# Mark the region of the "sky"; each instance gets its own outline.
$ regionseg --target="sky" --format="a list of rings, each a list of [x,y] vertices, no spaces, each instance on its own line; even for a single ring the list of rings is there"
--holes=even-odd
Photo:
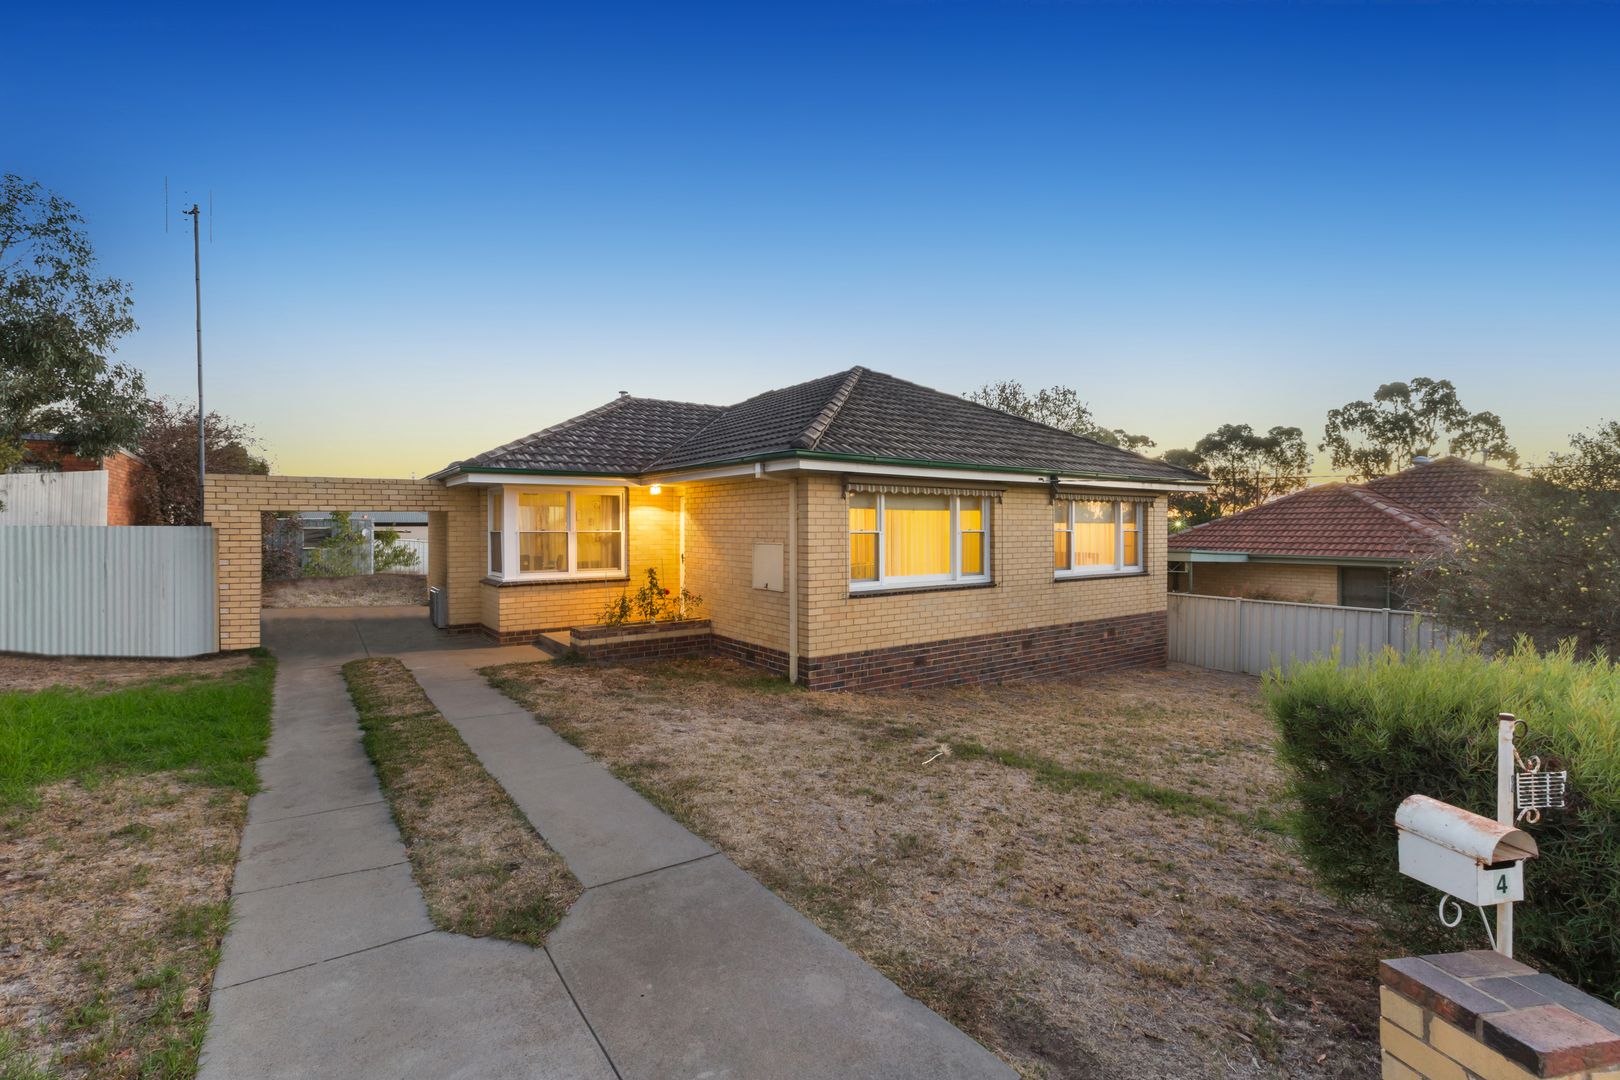
[[[1452,378],[1467,408],[1495,410],[1532,461],[1620,410],[1620,5],[1613,3],[1278,3],[854,2],[633,5],[598,1],[516,7],[266,6],[254,16],[173,5],[37,5],[5,16],[0,169],[30,176],[79,205],[106,272],[130,282],[140,329],[119,347],[158,393],[195,397],[190,201],[201,202],[207,405],[253,427],[278,473],[417,476],[601,404],[621,391],[722,404],[858,364],[957,393],[997,378],[1076,388],[1102,422],[1183,447],[1222,423],[1301,426],[1315,446],[1327,411],[1396,378]]]

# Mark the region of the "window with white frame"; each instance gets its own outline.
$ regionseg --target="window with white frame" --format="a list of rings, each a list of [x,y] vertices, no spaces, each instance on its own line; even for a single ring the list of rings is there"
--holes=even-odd
[[[580,577],[616,577],[624,575],[626,563],[625,499],[622,490],[511,487],[491,490],[489,504],[490,574],[510,580]]]
[[[491,488],[487,494],[487,513],[489,546],[488,557],[488,572],[493,576],[500,577],[503,570],[503,532],[504,512],[503,491],[499,488]]]
[[[851,590],[921,587],[944,584],[989,582],[989,504],[986,496],[856,491],[849,493],[849,569]]]
[[[1087,500],[1059,499],[1054,504],[1054,570],[1057,577],[1143,572],[1143,557],[1141,538],[1143,507],[1139,502],[1124,500]]]

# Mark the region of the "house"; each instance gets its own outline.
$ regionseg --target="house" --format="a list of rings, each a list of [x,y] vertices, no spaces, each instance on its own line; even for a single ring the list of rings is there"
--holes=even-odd
[[[1507,473],[1453,457],[1423,460],[1404,471],[1364,483],[1334,483],[1305,488],[1262,505],[1173,534],[1169,540],[1171,589],[1179,592],[1358,607],[1404,608],[1399,584],[1403,568],[1449,544],[1462,517],[1483,505],[1488,482]]]
[[[0,525],[136,525],[144,522],[141,500],[142,487],[145,482],[146,464],[138,454],[120,450],[95,458],[82,458],[69,451],[59,435],[24,434],[24,459],[14,471],[0,475]]]
[[[453,493],[476,492],[481,542],[473,549],[450,522],[445,565],[436,561],[429,578],[455,595],[476,582],[478,629],[503,642],[529,641],[596,620],[605,605],[656,567],[663,583],[699,594],[718,652],[819,688],[939,685],[1162,663],[1166,652],[1166,497],[1169,492],[1202,489],[1202,476],[860,366],[724,407],[622,395],[597,409],[458,462],[429,477]]]

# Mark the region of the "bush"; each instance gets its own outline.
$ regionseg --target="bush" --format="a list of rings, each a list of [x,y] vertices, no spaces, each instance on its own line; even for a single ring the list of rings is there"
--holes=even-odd
[[[1393,818],[1397,805],[1417,792],[1494,817],[1496,714],[1509,711],[1527,722],[1520,735],[1520,754],[1541,756],[1545,767],[1570,770],[1570,808],[1546,812],[1532,831],[1541,852],[1526,868],[1527,902],[1515,908],[1516,951],[1597,995],[1620,1003],[1620,668],[1601,655],[1581,660],[1569,645],[1542,655],[1523,642],[1511,652],[1489,660],[1470,647],[1401,657],[1392,652],[1346,671],[1327,659],[1266,678],[1266,700],[1281,733],[1280,751],[1298,806],[1294,821],[1306,860],[1327,888],[1382,915],[1396,938],[1424,950],[1438,947],[1477,948],[1484,929],[1472,914],[1454,931],[1442,931],[1433,915],[1440,894],[1398,873]]]
[[[606,626],[618,626],[633,622],[657,622],[696,618],[702,606],[703,599],[683,587],[677,595],[660,583],[656,568],[648,567],[645,572],[645,581],[633,594],[625,590],[617,597],[610,600],[598,616],[598,624]]]

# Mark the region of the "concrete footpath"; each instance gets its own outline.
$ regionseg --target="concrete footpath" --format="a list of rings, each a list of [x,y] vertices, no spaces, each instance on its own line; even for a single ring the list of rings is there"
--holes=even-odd
[[[477,667],[544,657],[534,648],[498,648],[433,633],[417,609],[266,612],[266,641],[279,657],[274,735],[260,772],[267,789],[252,800],[235,887],[234,921],[216,977],[202,1079],[327,1075],[348,1077],[725,1078],[1012,1078],[1006,1065],[899,989],[748,876],[484,681]],[[542,950],[433,931],[368,761],[338,667],[362,655],[397,655],[586,889]]]

